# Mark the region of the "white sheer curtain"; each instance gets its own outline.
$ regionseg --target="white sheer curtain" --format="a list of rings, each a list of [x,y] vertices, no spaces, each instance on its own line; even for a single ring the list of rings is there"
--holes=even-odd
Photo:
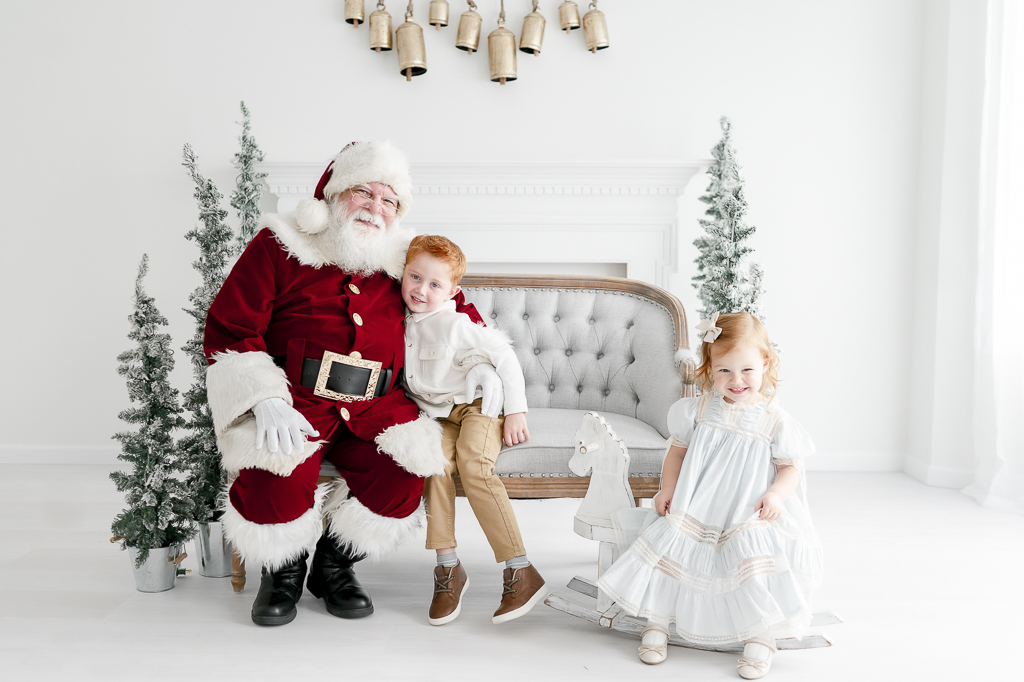
[[[975,329],[975,393],[973,422],[975,453],[975,483],[965,490],[985,506],[1024,514],[1024,2],[1013,0],[990,0],[989,4],[980,201],[979,256]]]

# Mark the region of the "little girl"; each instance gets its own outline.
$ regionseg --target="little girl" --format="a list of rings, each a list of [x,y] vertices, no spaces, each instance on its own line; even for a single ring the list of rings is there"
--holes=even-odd
[[[697,380],[703,395],[678,401],[669,409],[668,424],[672,437],[663,466],[661,490],[654,499],[655,516],[649,511],[634,542],[597,582],[628,613],[649,619],[638,652],[643,663],[658,664],[667,656],[668,627],[673,621],[680,636],[694,643],[716,646],[746,642],[737,669],[744,679],[758,679],[769,671],[777,635],[802,637],[811,620],[810,598],[821,577],[821,550],[812,525],[805,494],[803,459],[814,452],[813,442],[803,428],[774,401],[779,360],[760,321],[747,313],[714,315],[697,327],[702,335]],[[621,535],[629,520],[622,513],[615,521]]]

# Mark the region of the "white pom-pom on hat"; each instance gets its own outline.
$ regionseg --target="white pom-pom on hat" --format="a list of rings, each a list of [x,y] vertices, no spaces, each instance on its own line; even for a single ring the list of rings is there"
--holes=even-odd
[[[299,230],[307,234],[316,234],[322,231],[327,227],[329,220],[329,210],[325,202],[317,199],[303,199],[299,203],[294,212],[295,221]]]

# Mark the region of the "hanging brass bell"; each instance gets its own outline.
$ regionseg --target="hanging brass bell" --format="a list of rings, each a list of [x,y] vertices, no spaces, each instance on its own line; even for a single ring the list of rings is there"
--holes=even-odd
[[[429,13],[428,24],[435,26],[436,30],[448,25],[449,11],[448,2],[445,0],[431,0],[429,7]]]
[[[482,19],[480,15],[471,9],[465,12],[461,15],[457,34],[456,45],[457,48],[471,53],[479,49],[479,42],[481,33]],[[475,8],[475,3],[470,3],[471,8]]]
[[[580,28],[580,18],[578,8],[575,2],[567,1],[562,3],[559,8],[559,13],[561,29],[568,33],[572,30]]]
[[[411,21],[411,12],[406,13],[406,22],[397,28],[395,34],[400,65],[400,73],[406,76],[406,80],[410,81],[412,77],[424,74],[427,70],[424,38],[422,28],[417,24]]]
[[[537,2],[535,0],[534,5],[534,10],[525,17],[519,44],[519,49],[524,52],[539,56],[541,50],[546,21],[539,11]]]
[[[591,2],[589,11],[583,16],[583,26],[587,45],[587,49],[594,53],[598,50],[605,49],[609,47],[608,31],[605,16],[602,12],[596,9],[596,2]]]
[[[504,21],[499,21],[498,28],[491,32],[488,37],[490,76],[491,82],[498,82],[502,85],[509,81],[513,81],[517,79],[516,62],[516,49],[514,33],[504,27]]]
[[[345,21],[357,28],[360,24],[364,22],[364,0],[345,0]]]
[[[391,16],[384,8],[384,2],[378,2],[377,10],[372,13],[369,18],[369,44],[371,49],[379,53],[383,51],[391,51],[393,47],[392,38]]]

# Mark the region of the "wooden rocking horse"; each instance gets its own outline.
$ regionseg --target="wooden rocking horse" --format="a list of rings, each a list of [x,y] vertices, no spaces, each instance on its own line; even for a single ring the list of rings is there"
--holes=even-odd
[[[569,463],[570,470],[580,477],[590,472],[591,480],[586,494],[574,519],[574,530],[578,535],[599,542],[597,578],[601,576],[619,556],[619,548],[611,516],[617,510],[636,507],[628,479],[629,455],[626,447],[603,418],[597,413],[587,412],[574,437],[575,452]],[[561,594],[553,592],[543,602],[555,609],[611,629],[631,634],[639,639],[647,620],[628,615],[589,579],[577,575],[567,584],[570,592]],[[801,649],[831,646],[831,640],[824,634],[807,634],[800,640],[789,638],[776,640],[778,649]],[[743,644],[737,643],[719,646],[698,644],[684,639],[673,631],[668,644],[689,648],[738,653],[742,652]],[[841,619],[831,612],[814,613],[811,628],[842,623]]]

